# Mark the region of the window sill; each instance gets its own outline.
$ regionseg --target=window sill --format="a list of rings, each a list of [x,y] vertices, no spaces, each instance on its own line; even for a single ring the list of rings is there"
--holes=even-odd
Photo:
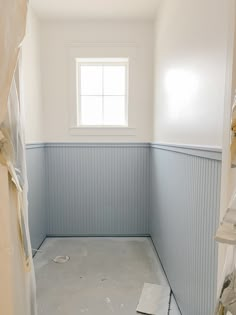
[[[136,134],[136,128],[126,127],[113,127],[107,126],[109,127],[103,126],[94,126],[88,127],[80,126],[74,126],[76,127],[72,127],[69,129],[70,135],[75,136],[135,136]]]

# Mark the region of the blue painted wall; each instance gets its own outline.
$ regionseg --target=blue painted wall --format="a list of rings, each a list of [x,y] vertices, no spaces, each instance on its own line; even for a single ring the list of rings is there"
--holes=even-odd
[[[50,235],[143,235],[148,234],[149,229],[148,225],[149,211],[149,187],[150,183],[149,174],[149,146],[145,144],[52,144],[46,146],[47,188],[47,201],[48,217],[47,233]]]
[[[218,224],[220,195],[221,154],[217,152],[186,149],[164,146],[153,146],[151,150],[151,192],[150,233],[159,255],[178,304],[183,315],[209,315],[214,313],[217,281],[217,264],[218,258],[217,245],[213,238]]]
[[[29,187],[28,197],[29,205],[29,225],[31,238],[32,248],[37,250],[38,248],[45,238],[47,233],[46,216],[46,194],[45,177],[46,173],[45,154],[44,145],[28,145],[26,151],[27,167]]]
[[[149,202],[150,181],[149,172],[150,150],[149,145],[144,143],[109,144],[60,144],[45,144],[45,148],[35,145],[27,146],[27,160],[30,190],[29,195],[29,210],[31,234],[33,246],[37,245],[45,234],[50,235],[128,235],[147,235],[149,231]]]
[[[213,314],[216,292],[217,270],[217,246],[213,238],[218,223],[219,213],[221,158],[221,153],[213,150],[146,144],[140,143],[112,144],[51,143],[51,144],[27,146],[27,159],[29,182],[29,217],[30,229],[33,247],[37,248],[46,235],[145,235],[150,234],[153,240],[178,303],[183,315],[206,315]]]

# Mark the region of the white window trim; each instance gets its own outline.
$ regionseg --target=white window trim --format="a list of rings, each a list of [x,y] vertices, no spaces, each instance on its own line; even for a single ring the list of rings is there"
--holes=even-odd
[[[76,58],[75,60],[76,62],[76,127],[79,128],[93,128],[91,129],[100,128],[128,128],[129,126],[128,121],[129,93],[129,58],[91,58],[91,59],[95,61],[89,61],[90,58]],[[80,67],[81,65],[86,66],[92,66],[90,65],[97,66],[125,66],[125,119],[125,123],[121,125],[110,125],[106,124],[98,125],[85,125],[81,123],[81,99],[80,88],[81,84],[80,79]],[[98,96],[102,96],[103,102],[104,102],[104,96],[109,96],[107,95],[102,94]],[[115,59],[120,60],[125,59],[128,61],[115,61]],[[85,60],[87,59],[88,61],[89,62],[83,61],[79,61],[81,60]],[[105,61],[110,59],[114,61]],[[104,59],[104,61],[99,61],[97,60],[101,60]],[[104,107],[104,103],[103,104],[103,109]],[[110,96],[114,96],[116,95],[112,95]]]
[[[136,136],[136,128],[122,126],[120,127],[109,127],[104,126],[100,127],[97,126],[93,127],[85,127],[79,126],[81,127],[73,127],[69,128],[70,130],[70,134],[73,136],[121,136]]]
[[[96,57],[103,58],[118,58],[122,55],[129,59],[129,69],[132,70],[133,66],[133,61],[136,56],[136,51],[137,47],[136,43],[118,42],[101,43],[73,42],[68,42],[66,46],[68,62],[68,102],[69,109],[68,118],[68,133],[72,136],[84,136],[89,138],[93,138],[98,136],[110,137],[108,136],[117,137],[137,137],[137,128],[133,122],[134,120],[135,111],[134,104],[130,100],[130,94],[129,92],[128,121],[128,127],[122,126],[109,128],[108,126],[96,127],[87,127],[77,126],[76,117],[76,111],[77,107],[76,100],[76,58],[96,58]],[[130,76],[128,78],[129,90],[130,88]],[[117,55],[117,50],[119,50],[119,55]],[[92,52],[96,49],[96,53]]]

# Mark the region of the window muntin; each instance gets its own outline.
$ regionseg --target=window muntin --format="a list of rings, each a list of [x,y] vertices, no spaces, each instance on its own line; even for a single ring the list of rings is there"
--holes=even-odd
[[[76,58],[77,72],[77,125],[82,126],[104,126],[110,126],[114,127],[119,126],[128,126],[128,58]]]

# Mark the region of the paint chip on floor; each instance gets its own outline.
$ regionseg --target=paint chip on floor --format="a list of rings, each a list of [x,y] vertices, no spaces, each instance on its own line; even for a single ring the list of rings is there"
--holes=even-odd
[[[137,307],[137,312],[150,315],[166,315],[168,314],[170,295],[170,288],[168,287],[157,285],[155,284],[145,283],[142,291],[138,306]]]

